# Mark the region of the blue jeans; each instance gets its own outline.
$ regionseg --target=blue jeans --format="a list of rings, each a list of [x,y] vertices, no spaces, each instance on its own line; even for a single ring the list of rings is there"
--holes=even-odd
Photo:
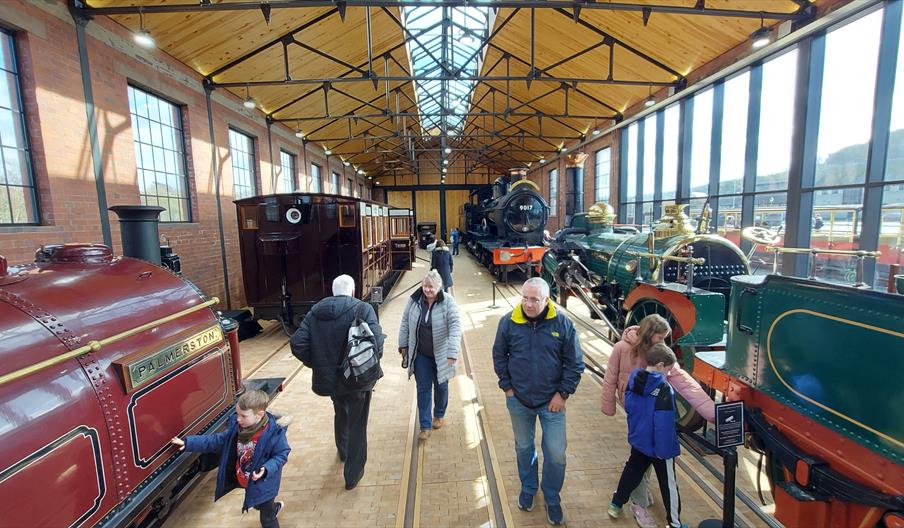
[[[431,406],[431,392],[433,392],[433,409],[432,416],[443,419],[448,403],[448,381],[441,383],[437,383],[437,370],[434,358],[417,354],[415,360],[414,371],[417,388],[418,416],[419,416],[420,429],[432,429]]]
[[[544,458],[543,465],[543,479],[540,488],[543,492],[545,503],[549,506],[559,505],[561,488],[564,482],[566,463],[566,419],[564,410],[556,413],[550,412],[546,405],[534,409],[524,406],[515,396],[506,398],[506,404],[510,414],[514,435],[517,465],[523,493],[536,495],[538,488],[538,465],[535,441],[536,418],[539,416],[542,433],[541,446]]]

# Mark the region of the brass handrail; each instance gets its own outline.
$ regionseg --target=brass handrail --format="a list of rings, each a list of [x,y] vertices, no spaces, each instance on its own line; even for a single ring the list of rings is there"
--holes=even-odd
[[[845,255],[863,258],[878,258],[882,253],[878,251],[852,250],[840,250],[809,248],[792,248],[776,246],[766,246],[766,250],[778,253],[805,254],[822,254]]]
[[[628,255],[661,260],[665,260],[686,263],[690,263],[696,265],[701,265],[705,264],[705,259],[697,257],[664,256],[662,255],[652,253],[628,251]]]
[[[27,376],[44,369],[92,351],[98,351],[105,346],[120,340],[130,337],[146,330],[174,320],[220,302],[217,297],[213,297],[207,301],[181,311],[133,328],[100,340],[93,340],[78,348],[63,354],[45,360],[22,368],[0,377],[0,386],[17,379]]]

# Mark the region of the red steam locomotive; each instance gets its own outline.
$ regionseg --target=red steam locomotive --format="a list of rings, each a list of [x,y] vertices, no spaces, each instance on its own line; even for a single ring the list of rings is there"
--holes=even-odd
[[[193,286],[163,268],[133,258],[115,257],[106,245],[68,244],[40,247],[33,264],[13,268],[0,256],[0,493],[7,505],[0,527],[153,526],[159,524],[184,489],[203,468],[197,455],[177,453],[168,443],[171,437],[207,432],[221,427],[232,411],[237,392],[242,390],[236,332],[210,308],[218,299],[205,299]]]

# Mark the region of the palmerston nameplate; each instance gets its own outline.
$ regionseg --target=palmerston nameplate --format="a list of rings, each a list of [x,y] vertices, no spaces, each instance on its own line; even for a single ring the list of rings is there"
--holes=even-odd
[[[115,362],[123,377],[126,392],[130,393],[163,372],[220,342],[224,339],[220,325],[215,325],[165,348],[149,355],[142,354],[139,358],[134,355]]]

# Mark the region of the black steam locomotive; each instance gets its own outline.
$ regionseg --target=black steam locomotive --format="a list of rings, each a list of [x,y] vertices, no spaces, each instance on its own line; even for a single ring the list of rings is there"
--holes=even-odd
[[[505,281],[508,271],[518,268],[528,273],[531,267],[539,264],[546,247],[542,246],[549,209],[536,184],[526,179],[521,179],[512,183],[504,176],[497,179],[493,185],[472,192],[469,201],[462,209],[463,241],[471,252],[487,267]]]

